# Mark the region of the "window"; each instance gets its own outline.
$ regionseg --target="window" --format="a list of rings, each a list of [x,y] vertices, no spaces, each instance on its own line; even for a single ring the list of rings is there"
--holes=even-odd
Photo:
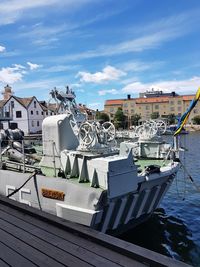
[[[11,108],[14,108],[14,101],[11,101]]]
[[[170,103],[172,105],[174,105],[174,101],[171,100]]]
[[[177,109],[179,112],[182,111],[182,107],[180,106],[178,106]]]
[[[124,107],[128,107],[128,103],[124,103],[123,107],[124,105]]]
[[[36,101],[34,101],[34,108],[36,108]]]
[[[182,103],[182,101],[180,100],[176,103],[179,105],[183,104]]]
[[[194,109],[193,112],[194,114],[198,113],[197,109]]]
[[[22,116],[22,115],[21,111],[16,111],[16,118],[21,118]]]
[[[5,117],[9,118],[10,116],[10,112],[5,112]]]
[[[33,115],[33,111],[31,109],[31,115]]]
[[[48,115],[48,111],[47,110],[46,115]]]
[[[127,114],[128,114],[128,110],[124,110],[124,113]]]
[[[159,109],[159,105],[155,105],[155,109]]]
[[[40,125],[39,121],[37,121],[37,127],[41,126]]]
[[[44,115],[44,112],[42,110],[41,115]]]
[[[131,113],[134,113],[134,109],[131,109]]]
[[[39,115],[39,113],[40,112],[36,111],[36,115]]]
[[[114,107],[110,108],[110,112],[114,112],[114,108],[112,108]]]
[[[31,121],[31,124],[33,128],[34,126],[34,121]]]
[[[150,106],[146,105],[146,110],[149,110],[150,108]]]
[[[174,111],[175,110],[173,106],[172,108],[171,106],[170,111]]]

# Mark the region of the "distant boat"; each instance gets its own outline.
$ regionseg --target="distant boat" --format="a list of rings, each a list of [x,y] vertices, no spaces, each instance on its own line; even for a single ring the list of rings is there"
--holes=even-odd
[[[163,134],[164,135],[173,135],[175,133],[177,126],[173,125],[169,125],[171,126],[168,126],[166,130]],[[186,128],[183,128],[180,133],[181,134],[187,134],[190,132],[184,129]]]

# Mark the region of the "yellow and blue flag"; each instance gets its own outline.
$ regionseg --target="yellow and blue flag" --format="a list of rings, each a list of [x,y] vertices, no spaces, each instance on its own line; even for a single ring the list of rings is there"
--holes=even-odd
[[[200,87],[199,87],[196,94],[194,98],[190,103],[190,105],[186,111],[181,117],[179,120],[177,127],[175,131],[174,136],[178,135],[181,131],[183,127],[186,123],[192,110],[196,105],[200,97]]]

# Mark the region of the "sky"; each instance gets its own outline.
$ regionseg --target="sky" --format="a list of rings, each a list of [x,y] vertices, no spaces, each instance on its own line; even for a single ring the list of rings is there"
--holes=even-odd
[[[35,96],[40,100],[49,100],[49,91],[55,87],[64,92],[66,84],[76,92],[76,102],[82,103],[93,109],[103,109],[105,100],[112,99],[126,98],[127,94],[131,94],[131,97],[138,97],[139,93],[154,88],[168,92],[175,91],[180,94],[194,94],[200,85],[200,0],[194,0],[103,0],[0,0],[0,91],[8,84],[12,87],[16,96],[23,97]]]

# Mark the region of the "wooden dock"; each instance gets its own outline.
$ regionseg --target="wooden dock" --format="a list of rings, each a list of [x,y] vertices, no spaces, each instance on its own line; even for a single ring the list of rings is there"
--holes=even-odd
[[[0,266],[27,267],[38,266],[51,267],[72,266],[76,267],[81,266],[98,266],[107,267],[122,266],[131,267],[135,266],[139,267],[146,266],[172,266],[183,267],[188,265],[159,254],[140,247],[85,227],[62,219],[35,209],[7,198],[0,196]]]

